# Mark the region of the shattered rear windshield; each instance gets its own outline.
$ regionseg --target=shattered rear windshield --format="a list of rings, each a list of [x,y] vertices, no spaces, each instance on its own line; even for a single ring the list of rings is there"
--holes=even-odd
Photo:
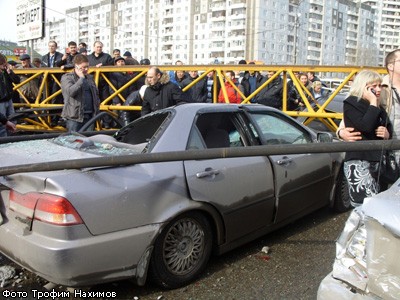
[[[126,155],[142,153],[143,150],[146,145],[145,143],[143,144],[131,145],[119,142],[115,140],[112,136],[104,135],[97,135],[90,137],[88,137],[76,134],[69,134],[67,135],[62,135],[58,137],[51,140],[50,141],[58,145],[97,155],[114,156]]]

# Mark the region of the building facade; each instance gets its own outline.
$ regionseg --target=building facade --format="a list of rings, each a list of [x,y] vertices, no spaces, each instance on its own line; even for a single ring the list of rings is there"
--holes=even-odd
[[[316,65],[378,65],[381,60],[380,55],[396,44],[389,42],[389,28],[396,28],[389,16],[385,17],[392,7],[377,4],[394,1],[329,0],[132,0],[104,0],[95,5],[81,6],[67,10],[64,19],[48,21],[46,25],[46,37],[34,42],[34,48],[40,53],[47,53],[48,40],[56,40],[59,45],[59,51],[63,52],[69,41],[86,42],[90,49],[95,41],[100,39],[104,44],[104,51],[110,53],[117,47],[122,53],[128,49],[136,59],[149,58],[153,64],[172,64],[181,59],[185,64],[208,64],[212,63],[235,64],[242,59],[258,61],[268,64],[282,65],[293,64]],[[386,26],[381,36],[375,34],[382,20]],[[396,40],[398,46],[398,32],[393,29],[390,33],[390,37]]]
[[[369,5],[374,8],[377,12],[377,23],[379,26],[375,31],[375,35],[377,35],[379,39],[378,42],[380,62],[384,65],[384,59],[386,54],[396,49],[400,48],[400,2],[392,0],[391,1],[387,0],[363,0],[362,3]]]

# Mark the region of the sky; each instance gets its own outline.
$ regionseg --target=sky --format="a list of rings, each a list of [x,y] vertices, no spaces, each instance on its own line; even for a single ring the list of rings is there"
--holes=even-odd
[[[16,39],[16,0],[0,0],[0,11],[2,12],[2,16],[0,19],[0,40],[5,40],[14,42],[18,42]],[[89,5],[95,2],[99,2],[100,0],[96,1],[94,0],[90,1],[86,0],[45,0],[46,16],[52,18],[52,17],[61,18],[65,14],[65,10],[74,7],[81,5]]]

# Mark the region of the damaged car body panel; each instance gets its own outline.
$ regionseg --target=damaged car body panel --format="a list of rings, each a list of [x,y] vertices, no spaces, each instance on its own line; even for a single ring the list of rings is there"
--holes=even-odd
[[[203,272],[211,253],[221,254],[267,233],[330,203],[341,162],[341,154],[316,153],[312,154],[249,156],[233,158],[184,160],[95,167],[73,167],[65,170],[18,173],[0,177],[1,194],[0,203],[0,251],[15,262],[54,283],[67,286],[83,286],[133,277],[139,285],[145,284],[148,272],[158,285],[168,288],[175,288],[191,282]],[[129,156],[145,153],[203,150],[215,148],[248,147],[267,145],[313,144],[319,142],[317,134],[277,110],[259,105],[235,105],[183,104],[150,114],[136,120],[120,130],[113,136],[98,135],[89,137],[73,134],[63,135],[54,139],[5,144],[0,146],[0,165],[11,166],[29,162],[40,163],[70,159]],[[319,197],[313,197],[318,190]]]
[[[332,272],[326,276],[319,286],[318,299],[400,299],[400,265],[398,261],[398,250],[400,246],[400,203],[399,199],[400,187],[400,179],[388,189],[374,196],[365,199],[363,205],[353,211],[346,222],[345,227],[336,244],[336,257]]]

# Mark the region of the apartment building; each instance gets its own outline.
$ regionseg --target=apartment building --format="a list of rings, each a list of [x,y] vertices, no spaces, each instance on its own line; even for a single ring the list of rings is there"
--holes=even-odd
[[[123,52],[128,50],[138,59],[149,58],[153,64],[172,64],[178,59],[187,64],[208,64],[212,63],[235,64],[241,59],[261,61],[267,64],[348,65],[377,65],[379,61],[378,37],[375,33],[379,25],[380,16],[379,9],[387,8],[389,12],[389,6],[378,7],[376,3],[394,1],[330,0],[134,0],[104,0],[95,5],[81,6],[67,10],[63,20],[51,20],[46,25],[46,37],[35,42],[34,47],[40,53],[47,53],[47,41],[53,39],[59,43],[61,53],[70,40],[86,42],[90,48],[97,39],[104,43],[104,51],[111,53],[115,47]],[[387,20],[387,26],[394,25]],[[372,6],[365,2],[374,2]]]
[[[378,37],[378,42],[380,62],[383,66],[386,54],[396,49],[400,48],[400,2],[393,0],[363,0],[362,3],[369,5],[377,11],[377,23],[380,25],[375,30],[374,34]]]

